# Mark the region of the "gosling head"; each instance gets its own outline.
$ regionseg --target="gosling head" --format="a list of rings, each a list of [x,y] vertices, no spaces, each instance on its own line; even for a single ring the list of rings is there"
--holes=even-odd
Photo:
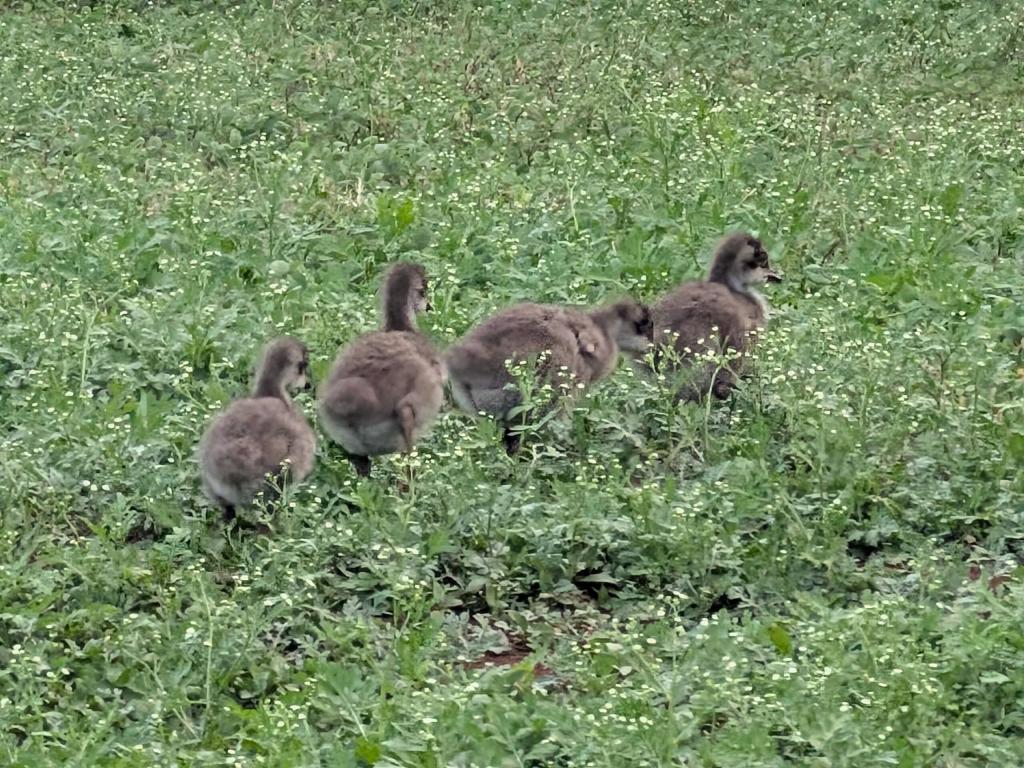
[[[595,319],[604,329],[610,338],[615,341],[619,349],[626,352],[643,353],[651,343],[653,328],[649,308],[630,299],[624,299],[602,308]]]
[[[783,278],[771,268],[768,255],[760,240],[744,232],[728,235],[718,246],[710,268],[708,281],[722,283],[734,291],[746,293],[767,282],[779,282]]]
[[[416,317],[419,313],[432,309],[428,297],[428,280],[425,268],[417,263],[400,262],[392,266],[386,274],[381,291],[381,299],[384,331],[406,331],[417,330]]]
[[[287,399],[289,394],[301,390],[311,390],[313,385],[309,370],[309,354],[306,345],[294,337],[284,336],[275,339],[268,343],[263,351],[257,372],[254,396]]]

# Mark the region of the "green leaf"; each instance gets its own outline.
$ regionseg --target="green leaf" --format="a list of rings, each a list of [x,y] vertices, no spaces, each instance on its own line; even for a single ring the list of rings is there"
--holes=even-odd
[[[616,585],[620,582],[616,579],[603,571],[598,573],[592,574],[574,579],[579,582],[590,583],[604,583]]]
[[[378,743],[361,737],[357,740],[354,752],[355,756],[364,763],[370,765],[375,765],[380,759],[382,754],[381,745]]]
[[[963,196],[964,189],[962,184],[954,183],[946,187],[939,197],[939,203],[944,213],[948,216],[952,216],[957,212],[961,200]]]
[[[383,741],[383,746],[394,752],[411,753],[424,751],[425,745],[419,741],[414,741],[401,736],[396,736]]]
[[[415,219],[414,204],[411,199],[405,199],[398,207],[395,213],[396,228],[398,232],[404,231],[408,226],[412,224]]]
[[[432,557],[442,552],[449,551],[452,549],[449,544],[449,538],[447,532],[443,530],[434,530],[428,536],[426,542],[426,549],[428,556]]]
[[[1011,457],[1018,461],[1024,461],[1024,434],[1016,432],[1010,432],[1007,436],[1006,440],[1007,444],[1007,449]]]
[[[1000,684],[1009,682],[1011,678],[997,671],[991,671],[980,674],[979,681],[984,684]]]
[[[787,630],[781,624],[775,623],[768,630],[769,638],[779,653],[787,656],[791,654],[793,645],[792,640]]]

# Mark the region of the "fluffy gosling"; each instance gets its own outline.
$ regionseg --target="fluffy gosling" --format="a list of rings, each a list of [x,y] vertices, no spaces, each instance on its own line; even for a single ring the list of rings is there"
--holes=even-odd
[[[342,447],[359,476],[370,476],[371,457],[398,452],[408,452],[434,421],[443,403],[444,370],[440,356],[428,339],[417,330],[416,315],[429,309],[427,275],[421,264],[397,263],[388,271],[381,289],[382,330],[360,336],[341,352],[319,394],[321,422],[328,435]]]
[[[445,357],[454,399],[459,408],[470,414],[486,413],[503,424],[503,442],[510,455],[519,449],[520,436],[510,423],[510,412],[521,404],[523,396],[508,366],[536,358],[538,384],[552,384],[556,391],[577,384],[587,386],[607,376],[615,367],[621,349],[639,355],[648,347],[651,330],[648,309],[631,300],[624,300],[589,311],[552,305],[526,303],[507,308],[486,319],[448,349]]]
[[[207,495],[222,508],[228,520],[233,518],[237,507],[248,507],[260,491],[272,499],[285,480],[295,483],[302,481],[312,470],[315,460],[315,436],[305,418],[290,400],[289,393],[312,387],[308,372],[308,350],[298,339],[285,336],[271,341],[264,349],[258,369],[252,395],[234,402],[210,424],[199,444],[198,455],[202,484]]]
[[[743,231],[726,236],[719,244],[711,263],[707,280],[685,283],[663,297],[652,307],[653,333],[656,366],[662,361],[664,348],[670,344],[688,369],[700,366],[696,358],[707,354],[720,355],[728,351],[738,352],[738,362],[731,368],[708,362],[695,371],[692,382],[681,388],[677,397],[690,400],[701,400],[709,391],[721,400],[728,397],[742,368],[742,360],[750,348],[757,330],[765,325],[769,317],[768,302],[757,288],[767,282],[776,282],[782,279],[770,266],[768,255],[759,240]]]

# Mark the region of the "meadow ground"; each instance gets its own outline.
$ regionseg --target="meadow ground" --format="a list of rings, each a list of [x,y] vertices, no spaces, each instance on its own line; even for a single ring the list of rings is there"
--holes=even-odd
[[[1024,233],[1024,13],[1018,2],[733,2],[728,0],[468,3],[197,2],[11,3],[0,14],[0,414],[4,439],[0,496],[0,762],[10,765],[651,766],[1018,766],[1024,763],[1024,360]],[[374,291],[385,264],[402,257],[423,261],[434,277],[434,311],[424,326],[443,345],[492,309],[523,298],[591,303],[627,291],[646,299],[699,272],[716,237],[732,226],[758,231],[789,280],[770,291],[776,310],[752,378],[730,403],[676,407],[663,388],[623,369],[570,412],[538,427],[518,460],[502,454],[494,427],[448,411],[412,457],[385,459],[373,480],[358,482],[337,450],[324,443],[316,472],[262,534],[227,528],[198,492],[193,448],[207,418],[245,388],[258,345],[282,330],[307,341],[321,379],[339,345],[375,324]]]

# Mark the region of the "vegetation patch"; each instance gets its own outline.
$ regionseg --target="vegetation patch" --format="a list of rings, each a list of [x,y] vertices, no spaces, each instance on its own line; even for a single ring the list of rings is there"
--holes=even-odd
[[[0,15],[0,553],[0,762],[11,765],[652,766],[1018,766],[1024,763],[1024,220],[1024,18],[1015,2],[611,2],[164,2],[12,2]],[[401,259],[426,265],[434,307],[420,326],[441,349],[496,309],[521,300],[594,304],[627,293],[647,302],[703,272],[716,238],[737,227],[757,234],[787,281],[768,289],[773,315],[751,359],[752,374],[725,403],[675,404],[669,382],[645,379],[625,365],[569,408],[525,429],[519,456],[506,456],[497,426],[449,408],[412,454],[383,457],[363,480],[321,431],[316,469],[277,511],[254,509],[229,526],[201,493],[194,450],[209,418],[248,389],[259,349],[270,337],[292,333],[308,345],[313,378],[322,382],[339,346],[376,325],[376,288],[387,265]],[[315,402],[304,394],[295,400],[315,424]]]

